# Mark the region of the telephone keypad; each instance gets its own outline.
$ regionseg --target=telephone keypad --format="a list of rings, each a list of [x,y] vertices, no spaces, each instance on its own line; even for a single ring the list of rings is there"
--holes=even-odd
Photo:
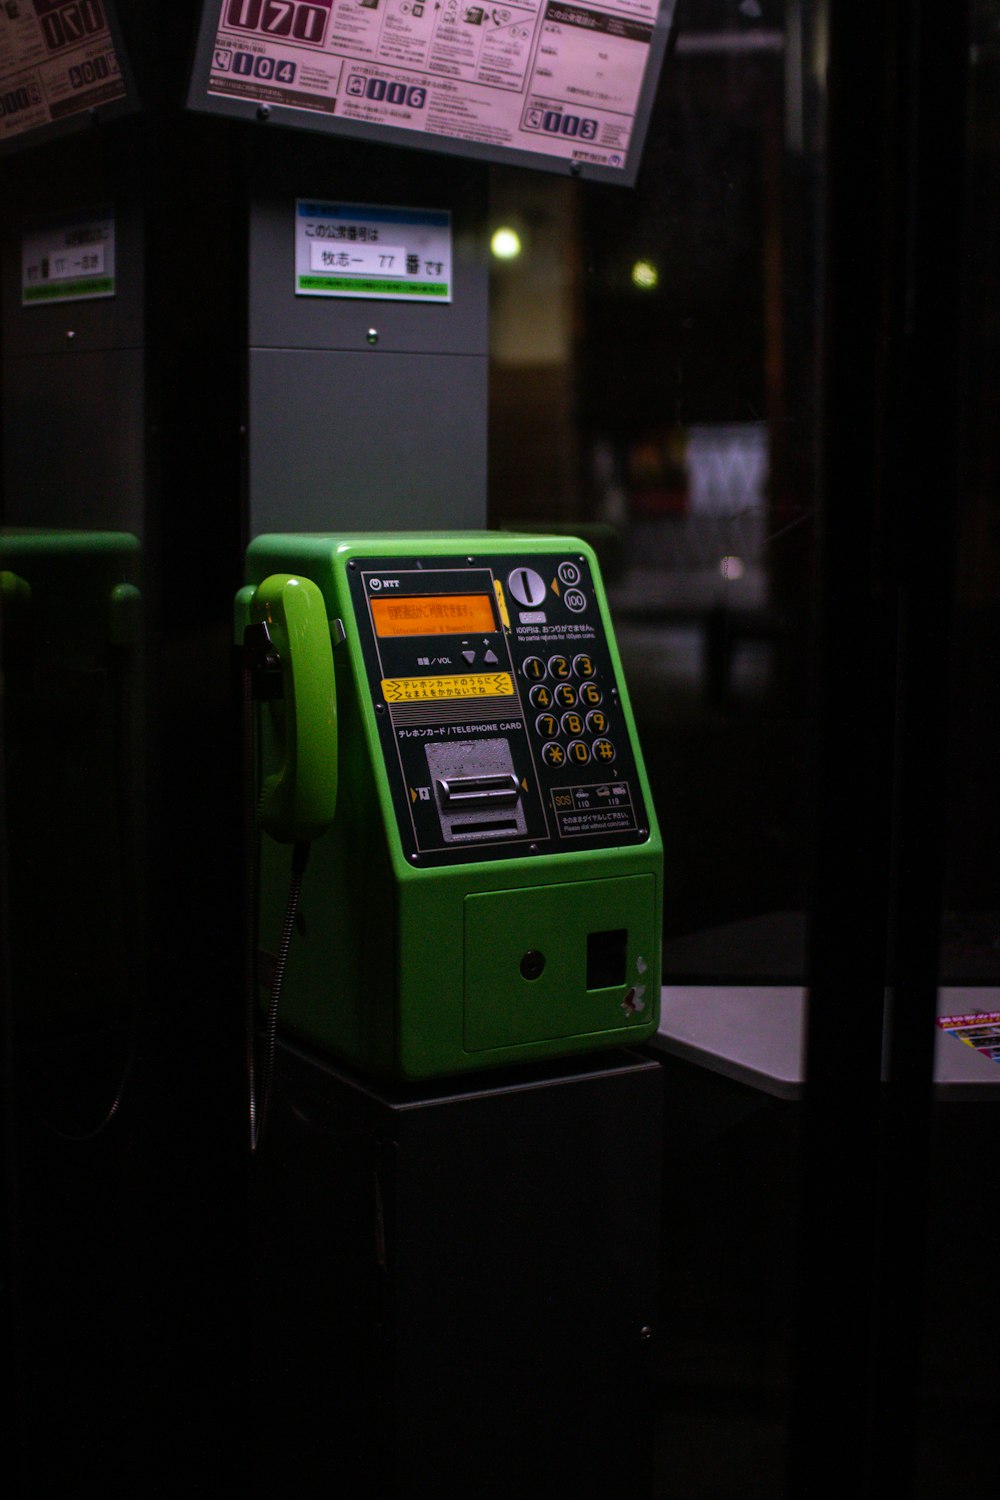
[[[616,745],[608,738],[612,718],[603,707],[605,692],[596,680],[598,669],[594,656],[587,652],[580,652],[570,658],[560,653],[545,658],[529,656],[522,663],[522,673],[534,683],[528,691],[528,701],[533,708],[543,710],[533,720],[543,763],[551,769],[579,768],[594,764],[610,769],[617,755]],[[543,675],[545,682],[536,680]]]

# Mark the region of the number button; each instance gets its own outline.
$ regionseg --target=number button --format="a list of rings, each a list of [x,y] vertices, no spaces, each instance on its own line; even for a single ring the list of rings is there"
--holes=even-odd
[[[529,700],[532,707],[539,709],[550,709],[552,702],[552,691],[542,683],[531,687],[529,694]]]
[[[566,657],[560,655],[556,655],[549,658],[548,667],[551,675],[555,680],[567,679],[570,675],[570,665]]]
[[[565,764],[566,755],[562,745],[555,741],[549,741],[542,747],[542,759],[549,767],[560,768]]]
[[[606,738],[601,738],[595,741],[594,748],[594,752],[597,759],[604,763],[609,763],[615,758],[615,748],[612,742]]]
[[[586,717],[586,725],[588,732],[594,735],[604,735],[608,727],[608,718],[603,710],[590,710]]]
[[[603,702],[603,694],[600,688],[593,682],[585,682],[580,687],[579,694],[581,703],[590,708],[596,707]]]
[[[564,733],[570,736],[580,736],[583,732],[584,726],[584,722],[581,715],[575,711],[566,712],[562,717],[562,728]]]
[[[574,657],[573,664],[573,670],[575,677],[588,679],[593,677],[596,669],[593,659],[588,654],[580,654]]]
[[[559,683],[554,690],[554,698],[557,705],[561,708],[571,708],[577,705],[577,693],[575,687],[570,683]]]
[[[577,765],[584,766],[590,761],[590,750],[587,744],[581,740],[573,740],[568,747],[568,754],[570,759]]]
[[[557,720],[553,714],[543,713],[536,720],[536,730],[543,739],[554,739],[558,733],[559,727]]]
[[[540,658],[533,656],[529,656],[524,661],[522,668],[523,673],[525,677],[532,681],[537,681],[545,677],[546,673],[546,667],[544,662]]]

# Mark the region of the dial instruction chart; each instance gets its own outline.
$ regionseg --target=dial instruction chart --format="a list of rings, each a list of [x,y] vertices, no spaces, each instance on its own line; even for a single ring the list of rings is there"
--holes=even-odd
[[[0,143],[126,97],[127,91],[104,0],[0,0]]]
[[[348,125],[395,129],[499,151],[527,152],[567,163],[625,170],[643,100],[647,108],[652,60],[659,57],[675,0],[604,0],[588,5],[560,0],[510,0],[494,5],[471,0],[219,0],[207,57],[206,93],[210,98],[252,101],[259,107],[283,105]]]

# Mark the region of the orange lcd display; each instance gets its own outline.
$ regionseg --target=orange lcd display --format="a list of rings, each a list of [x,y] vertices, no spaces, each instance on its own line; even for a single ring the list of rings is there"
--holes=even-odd
[[[407,596],[370,598],[370,602],[376,633],[379,637],[388,637],[480,633],[492,633],[496,628],[490,596],[486,594],[460,594],[452,595]]]

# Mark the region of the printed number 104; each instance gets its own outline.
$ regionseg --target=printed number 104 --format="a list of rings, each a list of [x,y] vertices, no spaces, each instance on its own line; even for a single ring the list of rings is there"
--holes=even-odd
[[[274,79],[281,83],[293,83],[295,76],[295,63],[279,61],[267,56],[257,56],[248,52],[236,51],[233,57],[232,69],[234,73],[243,76],[251,76],[264,80]]]

